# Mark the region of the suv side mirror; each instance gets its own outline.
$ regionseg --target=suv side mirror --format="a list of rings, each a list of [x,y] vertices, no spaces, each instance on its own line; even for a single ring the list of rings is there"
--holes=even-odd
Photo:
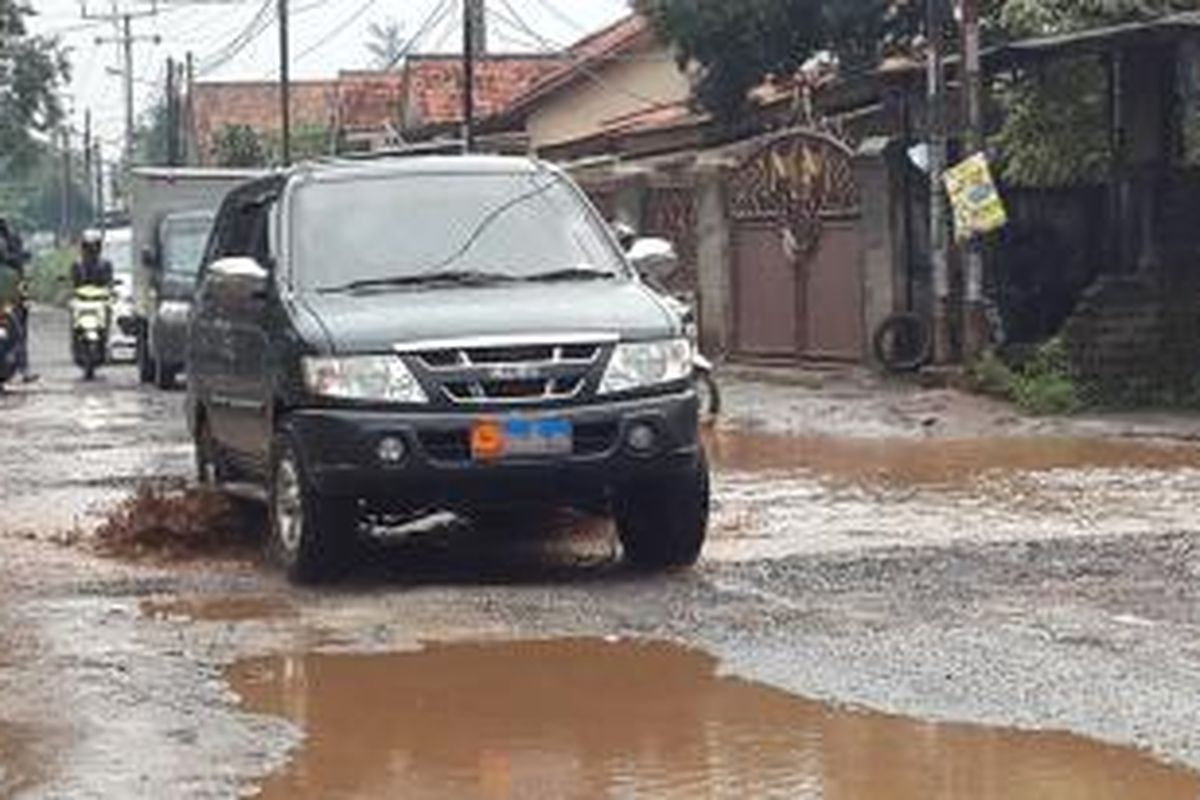
[[[270,277],[270,272],[253,258],[241,256],[221,258],[212,263],[207,270],[210,279],[223,286],[228,287],[229,291],[243,297],[260,298],[265,297]]]
[[[679,259],[673,244],[668,240],[660,238],[641,238],[636,240],[628,250],[629,261],[640,276],[652,283],[665,283],[679,267]]]

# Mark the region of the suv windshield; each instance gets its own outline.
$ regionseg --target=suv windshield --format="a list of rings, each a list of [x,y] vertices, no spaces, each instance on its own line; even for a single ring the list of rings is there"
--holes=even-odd
[[[303,185],[296,193],[293,235],[297,285],[304,290],[334,291],[378,284],[412,285],[448,278],[474,282],[626,276],[627,272],[601,224],[565,178],[548,171],[525,174],[419,174],[326,181]]]
[[[162,240],[164,269],[169,272],[191,275],[196,274],[203,256],[213,220],[211,216],[193,216],[169,218],[163,223]]]

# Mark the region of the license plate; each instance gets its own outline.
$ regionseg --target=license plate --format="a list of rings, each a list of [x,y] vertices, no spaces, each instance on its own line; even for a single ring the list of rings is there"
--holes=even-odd
[[[573,447],[573,435],[571,423],[567,420],[553,419],[510,419],[506,420],[486,420],[478,422],[472,428],[471,444],[473,458],[477,460],[494,460],[508,458],[557,456],[571,454]]]

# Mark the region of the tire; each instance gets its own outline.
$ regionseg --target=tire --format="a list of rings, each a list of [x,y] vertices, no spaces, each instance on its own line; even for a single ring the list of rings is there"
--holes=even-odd
[[[155,379],[155,374],[154,363],[150,356],[148,342],[144,324],[140,326],[137,341],[137,351],[139,378],[140,383],[147,385],[153,383]]]
[[[153,363],[154,369],[154,384],[159,390],[168,391],[175,387],[176,370],[171,367],[160,360],[156,359]]]
[[[711,421],[720,416],[722,408],[722,399],[719,386],[711,372],[707,371],[700,371],[697,375],[697,390],[700,396],[700,412],[702,420]]]
[[[290,581],[297,584],[319,584],[340,577],[351,564],[358,545],[357,505],[353,500],[320,496],[312,483],[291,430],[285,424],[277,433],[273,441],[268,494],[269,500],[269,555],[285,572]]]
[[[929,362],[932,349],[932,333],[929,326],[923,318],[918,315],[910,313],[896,313],[884,320],[876,331],[873,338],[873,350],[876,360],[892,373],[912,372],[918,370]]]
[[[701,453],[692,469],[664,477],[628,485],[618,490],[614,499],[614,512],[618,533],[627,561],[637,568],[656,571],[693,566],[699,559],[707,533],[710,504],[710,483],[707,459]]]
[[[219,446],[214,440],[207,420],[202,417],[197,423],[194,442],[195,463],[198,483],[203,487],[215,490],[220,488],[221,484],[230,481],[233,475],[227,460],[222,453]]]

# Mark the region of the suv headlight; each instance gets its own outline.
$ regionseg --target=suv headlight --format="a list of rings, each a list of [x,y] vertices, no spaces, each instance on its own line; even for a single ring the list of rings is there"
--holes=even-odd
[[[302,361],[305,385],[312,394],[328,398],[410,404],[423,404],[429,402],[426,393],[400,357],[393,356],[307,357]]]
[[[693,371],[693,355],[691,343],[685,337],[641,343],[627,343],[617,345],[610,360],[599,389],[601,394],[613,394],[682,381],[690,377]]]

